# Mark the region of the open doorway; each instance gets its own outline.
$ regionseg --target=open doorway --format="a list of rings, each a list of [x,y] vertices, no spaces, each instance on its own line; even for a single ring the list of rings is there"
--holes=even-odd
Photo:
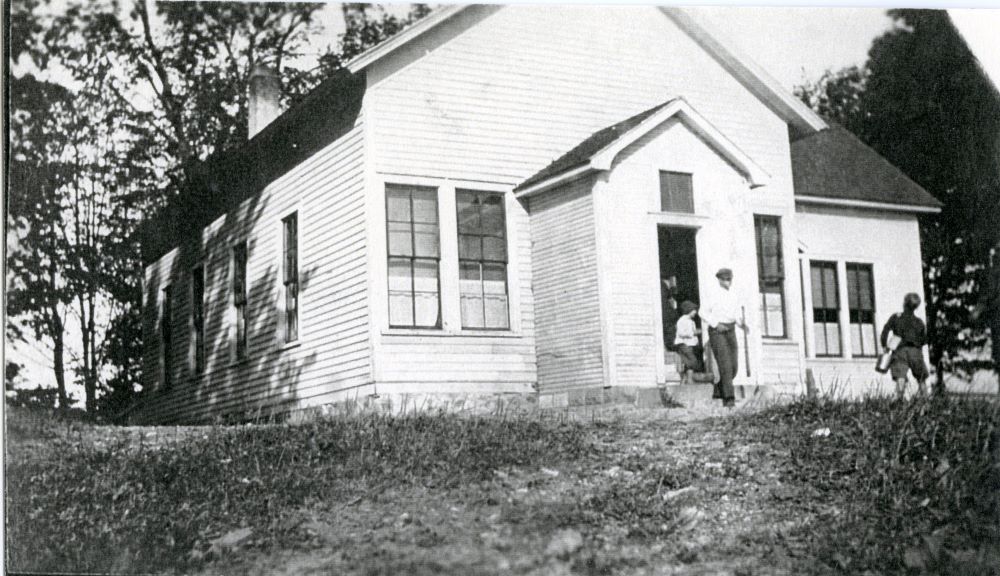
[[[700,302],[696,244],[695,239],[697,230],[692,228],[661,225],[657,227],[660,276],[660,285],[665,355],[666,381],[671,382],[679,382],[682,376],[680,359],[674,342],[676,335],[676,325],[681,313],[681,304],[686,301],[691,301],[697,306]],[[705,373],[705,359],[703,349],[699,346],[694,351],[701,364],[697,373]],[[700,330],[701,324],[700,317],[695,316],[695,324]]]

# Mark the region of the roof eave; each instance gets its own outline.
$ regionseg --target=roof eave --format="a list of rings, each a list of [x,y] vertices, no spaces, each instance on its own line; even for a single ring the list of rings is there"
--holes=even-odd
[[[890,203],[848,199],[801,195],[795,195],[795,202],[797,203],[821,205],[838,207],[864,209],[870,210],[915,213],[932,214],[936,214],[941,212],[941,207],[909,204],[898,204]]]
[[[665,14],[707,51],[714,56],[735,76],[760,98],[770,105],[790,124],[800,131],[806,134],[820,131],[828,127],[827,123],[816,113],[781,86],[779,82],[751,59],[719,41],[717,35],[698,22],[683,8],[675,6],[666,6],[659,9]]]
[[[436,9],[409,27],[387,40],[358,55],[346,64],[346,68],[353,73],[363,70],[372,64],[403,46],[412,40],[428,31],[455,15],[474,5],[470,4],[455,4]]]
[[[585,163],[557,174],[551,177],[529,185],[523,188],[519,187],[514,190],[516,198],[525,198],[555,188],[584,176],[590,172],[596,171],[592,163]]]

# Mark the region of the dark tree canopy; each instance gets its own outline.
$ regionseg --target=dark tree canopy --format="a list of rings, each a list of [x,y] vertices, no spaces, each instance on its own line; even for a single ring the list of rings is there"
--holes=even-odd
[[[865,67],[826,73],[817,83],[798,88],[799,97],[829,119],[843,125],[945,204],[941,214],[920,219],[928,318],[934,363],[955,359],[961,352],[981,348],[986,339],[984,329],[971,321],[970,312],[977,299],[979,287],[973,274],[987,265],[990,251],[1000,243],[1000,96],[944,10],[889,10],[895,27],[873,41]]]

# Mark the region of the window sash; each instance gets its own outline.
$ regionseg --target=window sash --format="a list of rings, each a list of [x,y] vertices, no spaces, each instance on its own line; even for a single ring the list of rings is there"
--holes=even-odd
[[[508,261],[508,249],[506,239],[506,218],[503,194],[466,190],[456,190],[456,205],[458,228],[461,321],[463,329],[496,330],[510,330],[509,310]]]
[[[781,237],[780,218],[776,216],[754,215],[755,235],[760,296],[761,300],[762,338],[787,338],[786,317],[785,279]]]
[[[248,324],[247,313],[247,246],[245,241],[233,247],[234,273],[233,278],[234,304],[236,316],[236,359],[244,359],[247,355]]]
[[[294,342],[298,337],[298,295],[299,291],[298,234],[297,211],[282,219],[283,237],[283,283],[285,300],[284,305],[284,342]]]
[[[849,319],[851,330],[852,355],[862,357],[873,357],[877,355],[877,331],[875,319],[875,301],[873,277],[873,268],[871,264],[846,263]]]
[[[836,263],[823,261],[811,261],[810,266],[811,282],[812,280],[814,337],[815,357],[834,357],[842,355],[842,345],[840,333],[840,322],[839,313],[840,309]]]
[[[389,328],[425,328],[440,329],[442,325],[440,293],[440,234],[437,202],[438,194],[435,188],[386,184],[387,254],[388,270]]]

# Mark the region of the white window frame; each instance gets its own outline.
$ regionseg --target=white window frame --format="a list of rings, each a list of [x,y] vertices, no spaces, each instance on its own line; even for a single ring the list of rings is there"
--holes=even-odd
[[[876,337],[879,332],[879,313],[880,307],[875,289],[878,284],[876,276],[880,267],[878,262],[871,258],[806,252],[799,254],[801,265],[800,270],[802,281],[803,317],[806,358],[812,360],[826,361],[855,360],[850,324],[850,315],[847,279],[847,264],[857,264],[870,266],[872,271],[873,304],[875,309]],[[820,262],[831,262],[835,264],[837,276],[837,292],[839,300],[838,319],[838,332],[840,337],[841,351],[839,355],[829,356],[817,356],[812,309],[811,263],[815,261]],[[873,356],[859,356],[856,360],[866,362],[872,360]]]
[[[280,351],[301,346],[303,326],[302,248],[302,235],[304,220],[303,212],[299,203],[295,203],[277,216],[275,225],[276,255],[278,273],[276,277],[278,301],[276,308],[278,312],[277,331],[275,335],[275,341]],[[286,341],[286,287],[284,283],[284,221],[293,214],[296,216],[296,243],[298,274],[298,326],[296,340]]]
[[[520,289],[521,283],[519,270],[521,259],[518,250],[517,215],[525,209],[513,195],[513,186],[483,182],[387,174],[378,174],[372,181],[372,201],[369,205],[372,209],[371,254],[378,256],[374,258],[371,291],[376,304],[373,308],[373,322],[381,336],[427,336],[450,337],[462,336],[503,338],[522,337]],[[441,328],[402,328],[389,326],[387,227],[386,216],[386,186],[392,184],[432,187],[437,189],[439,224],[440,256],[439,265],[440,299],[442,323]],[[456,191],[460,190],[503,194],[508,255],[507,272],[509,329],[462,329],[460,301],[457,217]]]

